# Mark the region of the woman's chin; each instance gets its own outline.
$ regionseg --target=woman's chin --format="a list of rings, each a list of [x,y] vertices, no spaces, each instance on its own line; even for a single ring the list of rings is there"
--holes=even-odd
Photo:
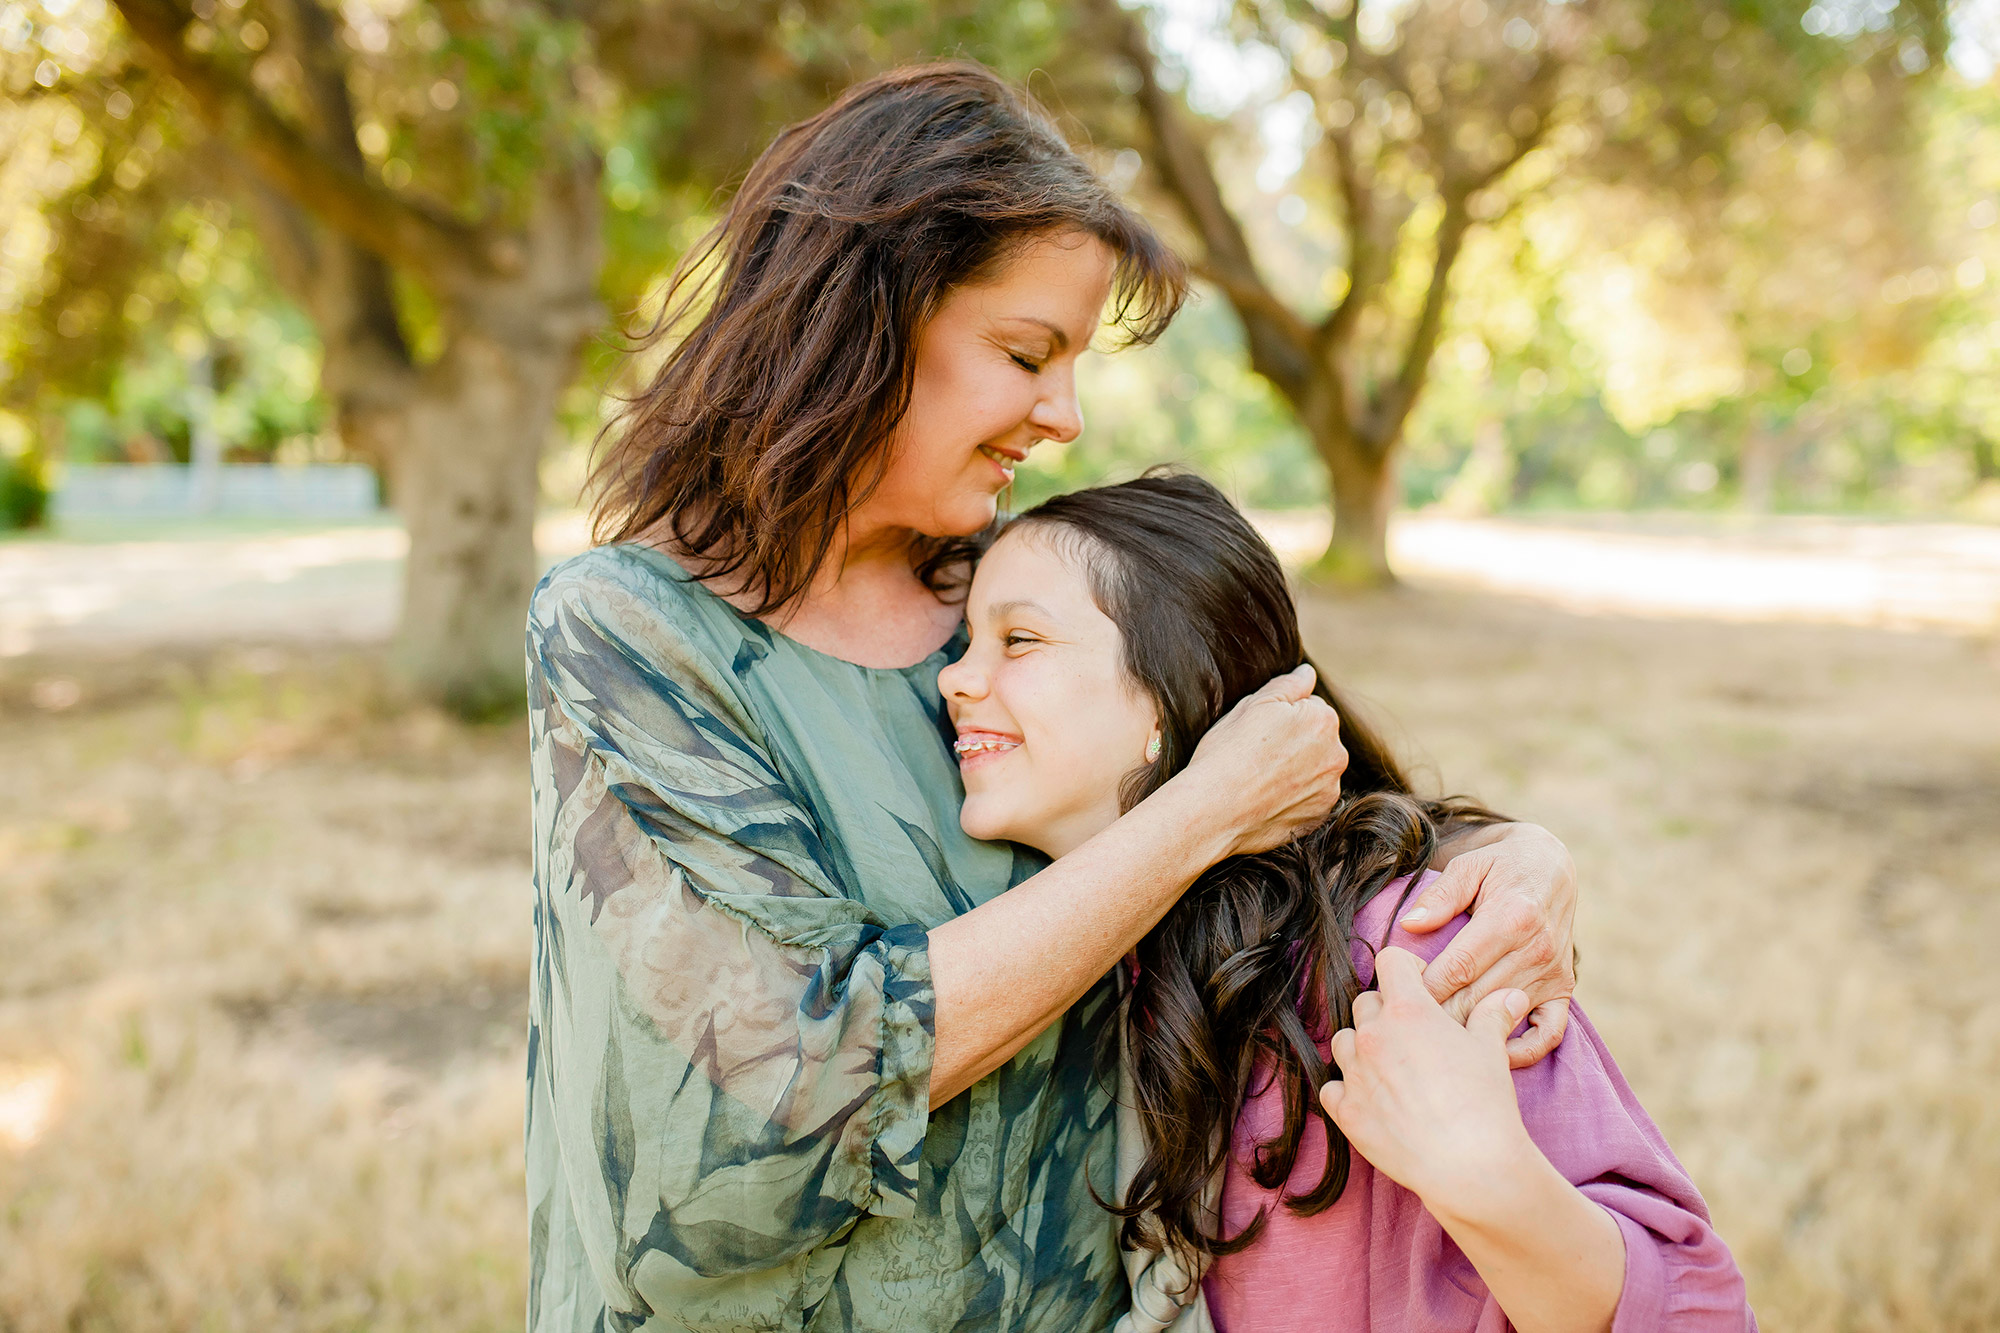
[[[992,525],[999,512],[998,493],[968,495],[945,506],[941,506],[925,529],[925,535],[937,538],[959,538],[972,536],[982,532]]]

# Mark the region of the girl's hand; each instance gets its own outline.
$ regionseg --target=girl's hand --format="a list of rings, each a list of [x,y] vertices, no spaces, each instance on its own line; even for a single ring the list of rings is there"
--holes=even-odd
[[[1512,1326],[1526,1333],[1607,1333],[1618,1308],[1625,1279],[1625,1241],[1618,1223],[1559,1173],[1524,1130],[1505,1053],[1506,1037],[1527,1010],[1528,998],[1521,990],[1501,990],[1480,1001],[1462,1029],[1430,995],[1419,958],[1400,948],[1385,948],[1375,960],[1379,992],[1363,993],[1354,1003],[1355,1027],[1336,1032],[1331,1049],[1343,1079],[1323,1085],[1320,1101],[1361,1157],[1415,1194],[1471,1262]]]
[[[1220,839],[1218,859],[1275,848],[1323,821],[1337,802],[1348,756],[1340,740],[1338,715],[1325,701],[1311,694],[1317,675],[1307,663],[1241,700],[1204,735],[1186,768],[1166,785],[1190,796],[1190,809],[1209,821]]]
[[[1357,1152],[1380,1171],[1419,1196],[1435,1215],[1482,1215],[1496,1202],[1485,1195],[1522,1163],[1540,1156],[1521,1121],[1505,1050],[1506,1038],[1528,1008],[1528,996],[1512,988],[1486,996],[1461,1028],[1432,997],[1425,984],[1423,963],[1411,952],[1391,946],[1376,957],[1376,990],[1360,994],[1354,1003],[1354,1026],[1335,1033],[1331,1054],[1343,1077],[1321,1088],[1321,1103]]]

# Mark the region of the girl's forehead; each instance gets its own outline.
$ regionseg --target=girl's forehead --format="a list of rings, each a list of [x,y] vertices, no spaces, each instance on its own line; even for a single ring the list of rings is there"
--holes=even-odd
[[[1005,528],[980,561],[974,573],[974,585],[992,587],[999,583],[1032,580],[1045,585],[1049,582],[1067,583],[1084,577],[1077,542],[1066,540],[1048,524],[1015,522]]]

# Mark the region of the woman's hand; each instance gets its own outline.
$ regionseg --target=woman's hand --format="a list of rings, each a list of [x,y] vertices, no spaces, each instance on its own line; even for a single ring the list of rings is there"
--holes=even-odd
[[[1442,871],[1399,921],[1411,934],[1433,931],[1469,908],[1473,918],[1424,972],[1425,983],[1452,1017],[1462,1022],[1487,997],[1506,987],[1526,991],[1532,1004],[1529,1029],[1506,1045],[1511,1067],[1522,1068],[1542,1060],[1562,1039],[1575,986],[1573,928],[1577,888],[1575,865],[1562,841],[1535,824],[1507,824],[1468,834]]]
[[[1221,840],[1218,859],[1275,848],[1324,820],[1339,798],[1340,780],[1349,759],[1339,737],[1339,717],[1325,701],[1311,694],[1317,673],[1306,663],[1241,700],[1204,735],[1187,767],[1160,790],[1172,788],[1193,798],[1188,804],[1207,818]]]
[[[1355,1149],[1377,1169],[1418,1195],[1434,1213],[1465,1211],[1503,1166],[1538,1152],[1523,1127],[1505,1054],[1506,1039],[1528,1008],[1528,996],[1515,988],[1493,992],[1478,1004],[1463,1027],[1445,1012],[1425,986],[1423,962],[1406,950],[1390,946],[1376,957],[1376,990],[1361,993],[1354,1002],[1354,1026],[1335,1033],[1331,1054],[1343,1077],[1321,1089],[1321,1102]]]

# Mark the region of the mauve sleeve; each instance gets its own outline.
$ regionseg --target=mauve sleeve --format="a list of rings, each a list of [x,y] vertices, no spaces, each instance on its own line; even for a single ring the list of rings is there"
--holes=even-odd
[[[1757,1329],[1741,1274],[1729,1250],[1713,1228],[1705,1202],[1659,1130],[1638,1101],[1581,1006],[1573,1005],[1566,1038],[1547,1059],[1515,1074],[1517,1097],[1528,1133],[1562,1174],[1616,1219],[1625,1240],[1625,1283],[1613,1325],[1614,1333],[1741,1333]]]

